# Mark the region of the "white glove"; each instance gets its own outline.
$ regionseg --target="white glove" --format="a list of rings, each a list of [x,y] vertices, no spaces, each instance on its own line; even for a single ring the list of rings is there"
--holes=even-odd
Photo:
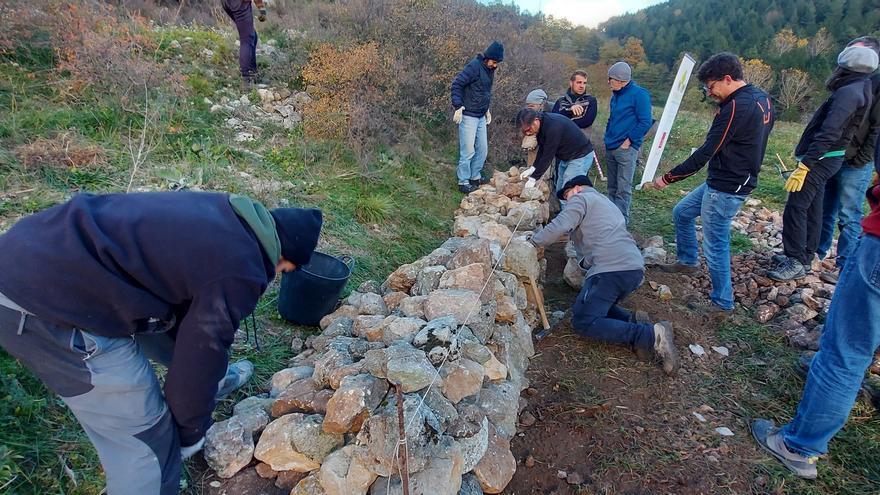
[[[458,109],[455,112],[453,116],[453,122],[456,124],[460,124],[462,120],[463,116],[463,111],[465,107],[463,106]]]
[[[491,124],[492,118],[491,113],[488,109],[485,116],[486,118],[486,125],[487,125]]]
[[[527,181],[524,187],[527,188],[531,188],[535,187],[536,183],[536,179],[530,177]]]
[[[528,151],[537,148],[538,144],[537,139],[535,135],[531,135],[529,136],[524,136],[521,145],[522,149]]]
[[[181,459],[186,460],[191,457],[202,449],[205,442],[205,438],[204,437],[194,444],[190,446],[185,447],[181,447]]]
[[[533,166],[528,168],[525,171],[520,174],[520,179],[525,179],[530,176],[535,172],[535,168]]]

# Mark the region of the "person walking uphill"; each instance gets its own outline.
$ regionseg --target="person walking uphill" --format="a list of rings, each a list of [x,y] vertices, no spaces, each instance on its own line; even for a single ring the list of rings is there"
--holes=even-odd
[[[460,192],[469,193],[484,183],[481,174],[488,152],[487,126],[491,123],[490,103],[495,71],[499,63],[503,61],[504,49],[501,43],[494,41],[487,49],[468,63],[454,79],[451,86],[451,101],[454,108],[453,122],[458,125],[459,135],[459,160],[457,170],[457,176]]]
[[[632,193],[632,183],[640,147],[646,134],[653,124],[650,93],[632,81],[632,69],[627,63],[620,61],[611,66],[608,71],[608,83],[612,90],[612,96],[610,102],[610,113],[604,136],[606,166],[607,170],[607,195],[618,207],[628,222],[628,217]]]
[[[640,353],[654,353],[662,359],[664,372],[669,375],[675,374],[680,363],[675,345],[672,324],[665,321],[654,324],[638,320],[634,315],[617,304],[640,286],[644,277],[644,260],[635,242],[627,230],[623,216],[613,203],[595,189],[587,176],[581,175],[569,180],[557,194],[560,200],[567,200],[564,208],[549,224],[532,235],[531,242],[540,247],[548,246],[570,233],[581,267],[586,270],[586,279],[573,307],[572,326],[579,335],[607,342],[625,344]]]
[[[0,240],[0,345],[59,395],[79,421],[95,447],[106,475],[108,495],[178,494],[182,460],[200,450],[218,397],[245,383],[253,366],[228,366],[228,353],[240,321],[254,310],[259,298],[277,273],[291,271],[309,261],[316,246],[322,223],[321,210],[289,208],[271,210],[244,196],[215,193],[175,192],[98,195],[82,194],[64,203],[18,221]],[[170,356],[153,356],[150,342],[157,337],[174,340]],[[163,394],[147,357],[168,364]]]
[[[522,180],[528,178],[525,187],[534,187],[536,181],[541,178],[550,166],[555,157],[558,161],[556,191],[560,191],[565,182],[576,176],[586,175],[592,163],[593,147],[589,139],[571,119],[559,114],[538,112],[529,108],[524,108],[518,113],[516,121],[525,137],[534,136],[537,142],[537,154],[534,164],[521,173]]]
[[[708,163],[708,178],[678,203],[673,210],[678,261],[674,264],[660,266],[666,272],[694,273],[699,270],[698,253],[695,220],[701,216],[703,229],[703,249],[712,285],[709,301],[694,298],[688,304],[691,309],[714,316],[724,316],[735,307],[730,272],[730,228],[732,220],[751,191],[757,186],[758,176],[775,118],[768,95],[758,88],[744,81],[742,67],[738,57],[729,53],[719,53],[709,58],[698,70],[698,78],[706,87],[707,94],[720,105],[703,144],[683,162],[651,183],[645,184],[646,189],[663,189],[669,184],[694,175]]]
[[[779,281],[787,281],[804,277],[809,268],[818,249],[821,231],[823,200],[826,181],[837,173],[844,160],[846,149],[870,106],[872,99],[872,88],[869,75],[878,68],[878,54],[873,49],[862,46],[849,46],[838,55],[837,67],[825,84],[831,94],[821,105],[807,125],[795,150],[798,165],[788,178],[784,186],[789,194],[783,214],[783,228],[782,235],[784,254],[775,258],[777,265],[766,273],[769,278]]]
[[[256,50],[258,39],[253,20],[253,9],[251,0],[222,0],[222,6],[225,13],[235,23],[239,36],[239,64],[243,91],[247,91],[253,83],[257,82],[258,72],[256,61]],[[253,0],[253,4],[258,8],[260,22],[265,22],[267,14],[263,0]]]

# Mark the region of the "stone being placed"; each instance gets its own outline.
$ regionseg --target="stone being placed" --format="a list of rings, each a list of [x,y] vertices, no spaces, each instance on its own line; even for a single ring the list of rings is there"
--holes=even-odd
[[[277,419],[268,425],[261,436],[254,453],[254,457],[268,464],[276,471],[284,471],[291,470],[301,472],[312,471],[319,468],[324,458],[333,451],[342,446],[344,442],[343,435],[324,432],[322,428],[323,417],[319,415],[309,415],[293,413]]]
[[[324,418],[322,426],[323,430],[328,433],[343,433],[359,431],[362,424],[371,413],[381,402],[388,390],[388,382],[368,374],[345,377],[327,405],[327,412]]]
[[[216,471],[218,476],[222,478],[230,478],[250,463],[254,453],[253,431],[244,425],[238,417],[234,416],[227,420],[215,423],[206,431],[204,449],[204,457],[209,466]]]

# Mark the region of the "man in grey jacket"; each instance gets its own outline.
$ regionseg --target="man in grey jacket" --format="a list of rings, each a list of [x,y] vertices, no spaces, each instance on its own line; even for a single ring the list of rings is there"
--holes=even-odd
[[[619,306],[618,303],[639,287],[644,279],[644,260],[634,240],[626,228],[626,222],[622,213],[607,197],[594,189],[588,177],[581,174],[569,180],[558,193],[559,199],[567,201],[564,208],[549,225],[537,231],[531,238],[531,242],[540,247],[549,246],[568,233],[576,249],[581,267],[587,272],[583,286],[573,307],[572,325],[577,334],[606,342],[627,344],[639,353],[655,353],[663,362],[664,372],[668,375],[675,375],[679,362],[671,323],[665,320],[655,324],[637,320],[634,314]]]

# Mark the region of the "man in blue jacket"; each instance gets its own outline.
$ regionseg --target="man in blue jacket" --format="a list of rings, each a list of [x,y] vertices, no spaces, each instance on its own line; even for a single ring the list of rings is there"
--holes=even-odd
[[[484,181],[480,175],[488,153],[487,127],[491,122],[491,114],[489,109],[491,101],[491,92],[494,79],[494,72],[503,60],[504,52],[503,45],[495,40],[482,54],[476,55],[454,79],[451,86],[451,101],[454,109],[453,122],[458,125],[460,152],[457,173],[459,190],[464,193],[469,193],[476,189]]]
[[[228,352],[241,319],[253,312],[260,297],[277,273],[290,271],[309,261],[318,239],[322,221],[320,209],[279,208],[271,211],[247,197],[216,193],[177,192],[75,196],[71,201],[24,218],[0,238],[0,345],[59,395],[77,418],[95,446],[106,474],[108,495],[139,494],[177,494],[182,460],[201,448],[218,395],[242,384],[235,374],[227,375]],[[139,339],[164,334],[174,340],[163,393]]]
[[[608,170],[607,179],[607,195],[618,207],[628,222],[628,216],[632,193],[632,182],[640,147],[646,134],[653,124],[650,93],[632,81],[632,69],[627,63],[620,61],[611,66],[608,71],[608,83],[613,92],[610,102],[610,113],[604,136],[606,166]]]
[[[756,187],[769,136],[774,124],[774,117],[769,96],[758,88],[744,81],[742,67],[738,57],[730,53],[719,53],[710,58],[699,67],[698,78],[706,87],[707,94],[719,103],[719,108],[703,143],[688,159],[644,187],[661,189],[672,183],[692,176],[708,164],[708,178],[678,203],[673,210],[676,238],[677,263],[660,267],[665,271],[693,274],[699,270],[699,262],[695,222],[697,217],[701,217],[703,229],[703,251],[712,284],[710,299],[692,298],[688,305],[691,309],[712,316],[726,317],[734,308],[733,290],[730,274],[730,227],[732,220],[751,191]]]

